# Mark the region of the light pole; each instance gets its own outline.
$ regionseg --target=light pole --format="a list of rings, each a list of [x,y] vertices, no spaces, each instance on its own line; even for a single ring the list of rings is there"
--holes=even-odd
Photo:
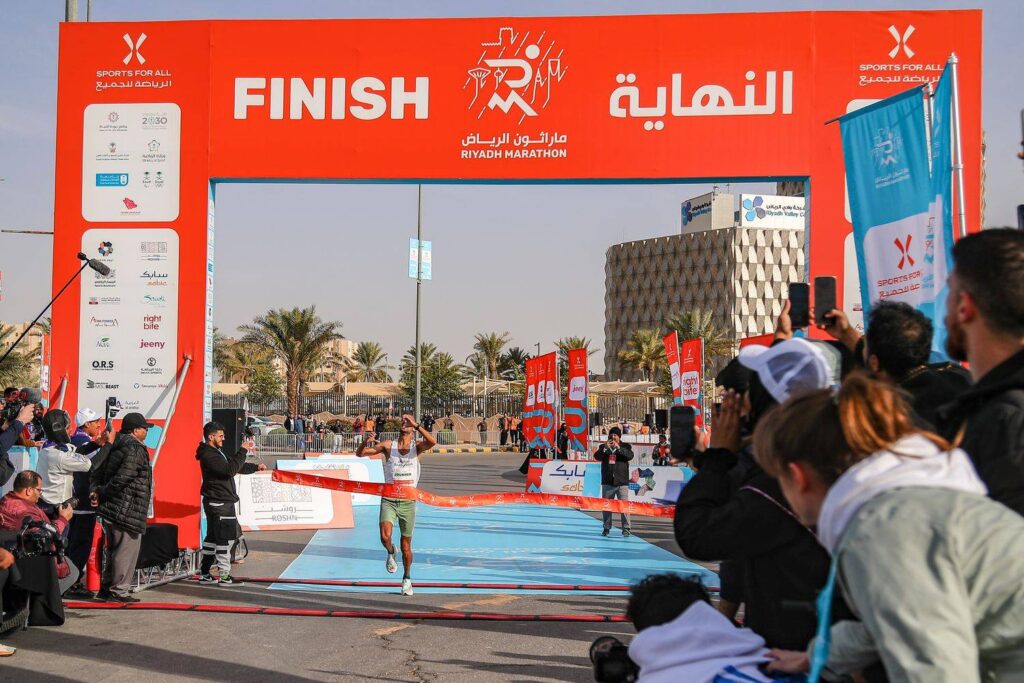
[[[421,418],[421,349],[420,334],[421,326],[420,322],[421,304],[422,266],[423,253],[422,236],[422,184],[418,185],[417,201],[417,257],[416,302],[415,343],[415,410],[414,417],[418,423]]]
[[[539,357],[540,355],[540,347],[541,345],[538,341],[535,345],[537,350],[537,352],[536,356]]]

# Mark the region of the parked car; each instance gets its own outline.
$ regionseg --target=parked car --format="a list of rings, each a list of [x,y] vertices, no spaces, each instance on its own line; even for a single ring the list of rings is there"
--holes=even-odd
[[[254,416],[247,416],[247,426],[255,435],[264,436],[270,433],[275,429],[282,428],[281,424],[262,417]]]

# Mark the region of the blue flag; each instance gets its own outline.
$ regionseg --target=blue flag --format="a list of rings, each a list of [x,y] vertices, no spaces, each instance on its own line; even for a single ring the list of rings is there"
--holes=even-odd
[[[929,218],[925,257],[932,264],[932,272],[927,276],[932,278],[933,289],[936,293],[930,310],[923,304],[919,306],[933,321],[934,329],[932,352],[932,361],[948,360],[944,345],[947,334],[944,322],[945,305],[948,294],[947,276],[952,269],[952,249],[954,242],[952,207],[952,101],[951,72],[947,65],[932,96],[931,156],[931,191],[932,199],[929,209]]]
[[[929,260],[928,247],[929,207],[933,199],[922,89],[914,89],[843,116],[840,121],[854,238],[859,269],[863,311],[866,319],[871,305],[880,301],[904,301],[922,310],[935,320],[936,280],[934,270],[934,253]]]

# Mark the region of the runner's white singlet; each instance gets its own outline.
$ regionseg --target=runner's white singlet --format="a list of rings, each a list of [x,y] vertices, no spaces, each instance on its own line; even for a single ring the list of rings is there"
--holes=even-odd
[[[413,438],[409,452],[404,455],[400,453],[397,438],[392,442],[392,446],[389,456],[383,463],[385,483],[391,484],[395,483],[410,486],[417,486],[420,472],[420,465],[415,437]]]

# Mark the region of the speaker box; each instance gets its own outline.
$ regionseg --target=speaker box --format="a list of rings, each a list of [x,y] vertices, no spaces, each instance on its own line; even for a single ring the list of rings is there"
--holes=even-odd
[[[241,446],[245,435],[245,410],[240,408],[212,409],[212,420],[224,426],[225,435],[224,452],[230,454],[236,453]]]
[[[590,414],[590,425],[593,427],[598,427],[602,426],[602,416],[600,412],[595,412]]]
[[[643,424],[649,428],[654,429],[655,427],[655,417],[653,413],[646,413]]]
[[[655,416],[655,428],[659,430],[668,430],[668,409],[656,409],[654,414]]]

